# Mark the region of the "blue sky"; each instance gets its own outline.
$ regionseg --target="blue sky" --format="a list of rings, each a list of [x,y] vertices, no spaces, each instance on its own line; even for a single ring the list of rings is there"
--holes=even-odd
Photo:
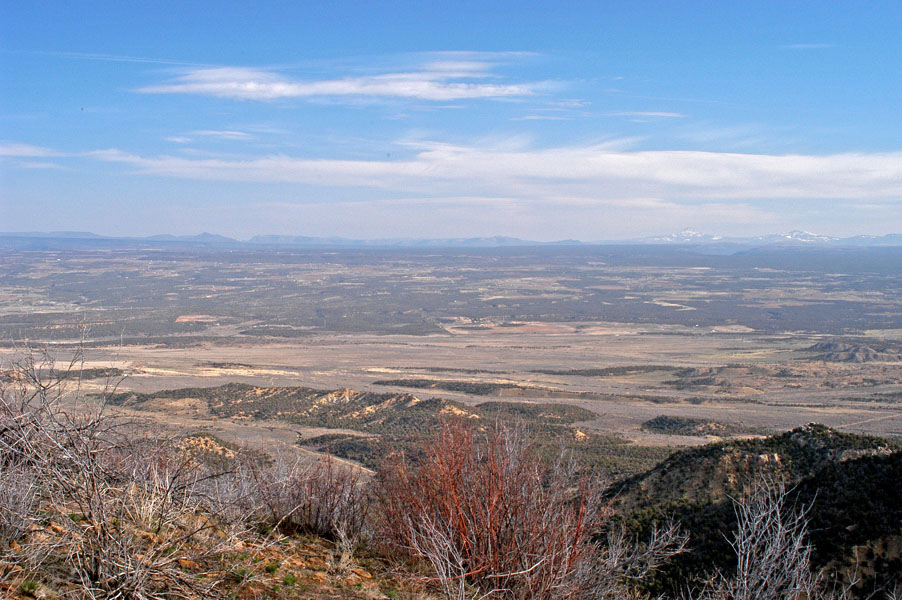
[[[802,229],[835,235],[902,232],[902,3],[896,2],[186,2],[0,2],[0,231],[85,230],[112,235],[214,232],[246,239],[255,234],[334,235],[365,238],[511,235],[533,239],[608,240],[666,233],[689,227],[713,234],[748,235]]]

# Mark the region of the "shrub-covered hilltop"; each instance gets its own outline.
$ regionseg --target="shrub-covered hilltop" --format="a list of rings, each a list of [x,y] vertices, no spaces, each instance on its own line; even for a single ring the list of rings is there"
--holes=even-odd
[[[848,597],[898,597],[900,521],[900,449],[889,441],[809,426],[769,438],[721,443],[676,453],[653,467],[613,484],[599,474],[606,461],[592,455],[616,451],[616,445],[575,434],[572,424],[588,417],[579,407],[490,403],[468,408],[436,399],[421,401],[412,396],[236,386],[141,395],[82,398],[73,376],[57,374],[26,356],[0,384],[0,598],[146,599],[257,598],[357,598],[555,600],[668,598],[809,600]],[[345,461],[302,454],[272,456],[231,445],[206,434],[162,440],[107,412],[107,401],[137,407],[165,396],[201,398],[219,413],[337,426],[381,438],[382,459],[369,458],[374,474]],[[388,451],[391,431],[400,431],[404,451]]]
[[[787,487],[787,505],[806,513],[813,566],[836,573],[841,579],[857,579],[857,590],[871,590],[902,585],[902,453],[897,442],[871,436],[842,433],[821,425],[811,424],[782,434],[764,438],[721,442],[678,452],[649,471],[629,478],[614,487],[616,512],[632,530],[642,532],[667,515],[678,520],[693,536],[688,550],[655,576],[657,590],[675,589],[714,570],[735,568],[736,560],[728,533],[736,527],[737,517],[733,499],[742,497],[757,480],[781,482]]]

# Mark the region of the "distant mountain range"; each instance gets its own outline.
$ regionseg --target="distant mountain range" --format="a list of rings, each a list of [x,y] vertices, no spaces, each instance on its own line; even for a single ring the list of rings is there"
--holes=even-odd
[[[463,238],[408,239],[404,238],[390,238],[365,240],[334,237],[325,238],[317,237],[266,235],[259,235],[249,239],[248,244],[284,245],[331,246],[370,247],[499,247],[518,246],[551,245],[579,245],[584,243],[577,240],[565,240],[550,242],[539,242],[503,236]]]
[[[399,238],[367,239],[277,235],[258,235],[244,241],[206,232],[196,235],[177,235],[165,234],[142,237],[123,237],[103,236],[88,232],[57,231],[53,232],[0,232],[0,240],[6,240],[5,245],[37,245],[39,240],[64,240],[74,242],[80,240],[85,243],[154,245],[161,244],[179,244],[221,246],[317,247],[362,248],[488,248],[530,246],[627,245],[669,245],[732,250],[772,246],[807,247],[881,247],[902,246],[902,233],[879,236],[862,235],[844,238],[838,238],[801,231],[750,237],[733,237],[704,234],[688,228],[674,234],[625,240],[584,242],[576,240],[562,240],[550,242],[540,242],[505,236],[461,238],[435,238],[421,239]]]
[[[902,234],[890,234],[882,236],[861,235],[852,237],[840,238],[822,235],[804,231],[795,230],[785,233],[751,237],[733,237],[719,236],[700,233],[691,229],[685,229],[677,233],[664,236],[643,238],[631,241],[631,243],[664,244],[688,244],[692,245],[711,244],[727,245],[731,244],[748,246],[789,245],[824,245],[854,247],[871,246],[902,246]]]

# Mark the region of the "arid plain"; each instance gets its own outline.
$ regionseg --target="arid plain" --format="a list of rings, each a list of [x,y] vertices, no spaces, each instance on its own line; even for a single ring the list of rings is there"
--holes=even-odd
[[[467,250],[360,250],[236,249],[165,245],[161,247],[4,249],[0,295],[0,317],[6,362],[27,346],[49,348],[62,360],[82,346],[86,369],[118,368],[117,390],[143,393],[241,383],[266,388],[286,386],[437,397],[471,406],[488,401],[567,404],[588,409],[595,416],[572,425],[579,431],[613,434],[642,446],[696,445],[722,436],[766,434],[817,421],[843,431],[902,436],[902,284],[897,253],[885,250],[813,253],[797,248],[719,255],[666,247],[576,247]],[[267,446],[334,432],[270,419],[213,415],[204,402],[181,399],[142,404],[140,414],[167,428],[208,431],[229,440]],[[648,427],[648,422],[663,415],[707,425],[689,432]],[[85,391],[96,391],[108,382],[103,377],[82,381]]]

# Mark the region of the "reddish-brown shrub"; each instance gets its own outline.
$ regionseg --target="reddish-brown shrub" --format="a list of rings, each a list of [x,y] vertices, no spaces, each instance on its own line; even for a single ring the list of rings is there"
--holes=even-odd
[[[608,506],[600,501],[601,484],[597,480],[577,476],[573,464],[563,459],[549,465],[543,461],[522,428],[496,424],[483,433],[464,421],[446,421],[439,436],[425,448],[425,460],[413,466],[400,456],[387,464],[379,478],[383,530],[387,540],[414,557],[429,561],[447,595],[464,598],[467,582],[486,592],[493,590],[500,596],[545,600],[581,597],[591,585],[590,564],[596,560],[597,549],[593,539],[608,516]]]

